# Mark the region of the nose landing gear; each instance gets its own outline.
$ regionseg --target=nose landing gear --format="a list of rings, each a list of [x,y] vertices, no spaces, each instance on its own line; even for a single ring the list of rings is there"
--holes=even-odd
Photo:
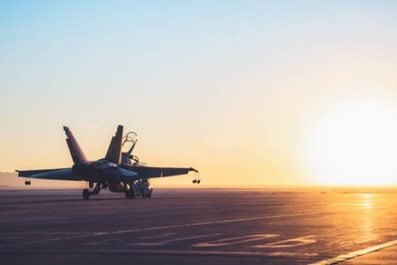
[[[31,184],[31,183],[30,179],[26,179],[25,183],[23,183],[27,186],[30,186]]]

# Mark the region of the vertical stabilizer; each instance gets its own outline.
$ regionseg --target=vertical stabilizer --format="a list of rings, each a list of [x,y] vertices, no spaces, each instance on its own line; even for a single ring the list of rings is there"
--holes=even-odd
[[[121,159],[122,136],[123,132],[123,126],[119,125],[116,132],[115,136],[112,137],[107,153],[105,158],[110,161],[114,163],[119,164]]]
[[[82,161],[86,161],[86,158],[80,147],[77,142],[72,133],[68,127],[64,126],[63,128],[64,128],[67,138],[66,141],[68,146],[74,163]]]

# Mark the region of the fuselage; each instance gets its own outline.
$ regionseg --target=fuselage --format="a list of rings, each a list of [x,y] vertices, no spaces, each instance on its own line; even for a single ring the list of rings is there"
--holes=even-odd
[[[72,168],[72,173],[82,178],[83,180],[93,182],[101,182],[106,181],[110,178],[114,179],[114,178],[118,177],[117,174],[113,173],[112,170],[118,167],[117,164],[111,162],[105,159],[94,161],[81,161],[74,164]]]

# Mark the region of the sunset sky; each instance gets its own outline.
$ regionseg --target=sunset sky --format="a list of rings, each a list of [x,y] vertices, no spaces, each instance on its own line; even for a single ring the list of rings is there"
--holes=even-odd
[[[135,131],[139,138],[135,153],[150,166],[191,166],[199,169],[203,184],[212,185],[397,185],[397,1],[13,1],[1,0],[0,6],[0,172],[9,172],[19,169],[33,169],[67,167],[72,165],[62,126],[69,126],[89,159],[95,160],[103,157],[118,124],[124,125],[125,131]],[[192,175],[159,180],[158,185],[175,184],[190,185]]]

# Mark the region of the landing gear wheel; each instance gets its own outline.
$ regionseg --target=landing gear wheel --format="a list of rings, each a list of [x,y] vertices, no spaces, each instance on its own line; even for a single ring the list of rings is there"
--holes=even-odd
[[[129,199],[133,199],[135,197],[135,193],[134,189],[129,189],[131,190],[126,190],[125,193],[126,198]]]
[[[147,198],[151,198],[151,193],[149,193],[147,194],[146,195]]]
[[[90,193],[88,189],[84,189],[83,192],[83,198],[84,200],[88,200],[90,196]]]

